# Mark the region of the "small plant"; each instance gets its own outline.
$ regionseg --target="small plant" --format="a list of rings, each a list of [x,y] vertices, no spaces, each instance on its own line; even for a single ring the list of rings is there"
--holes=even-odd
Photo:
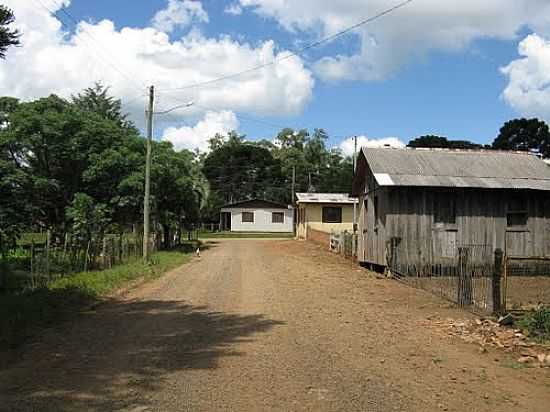
[[[545,307],[529,313],[524,318],[520,320],[519,325],[522,329],[528,331],[529,335],[538,340],[543,341],[550,341],[550,307]]]

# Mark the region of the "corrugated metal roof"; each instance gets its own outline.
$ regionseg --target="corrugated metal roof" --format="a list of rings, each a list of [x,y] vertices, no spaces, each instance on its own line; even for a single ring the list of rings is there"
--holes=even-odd
[[[348,194],[340,193],[295,193],[299,203],[343,203],[350,204],[357,203],[358,200],[349,196]]]
[[[288,209],[292,208],[292,206],[284,204],[277,202],[267,200],[254,198],[256,199],[243,200],[243,201],[236,202],[222,206],[222,209],[239,208],[269,208]]]
[[[379,185],[384,186],[412,186],[519,189],[550,190],[550,168],[541,160],[532,154],[519,152],[493,151],[443,150],[368,148],[363,148],[364,155]]]

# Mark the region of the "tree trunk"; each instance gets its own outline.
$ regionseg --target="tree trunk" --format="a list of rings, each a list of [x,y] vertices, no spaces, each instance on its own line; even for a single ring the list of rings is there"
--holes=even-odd
[[[164,249],[166,250],[170,249],[171,245],[170,238],[170,228],[168,224],[162,224],[163,229],[164,245]]]

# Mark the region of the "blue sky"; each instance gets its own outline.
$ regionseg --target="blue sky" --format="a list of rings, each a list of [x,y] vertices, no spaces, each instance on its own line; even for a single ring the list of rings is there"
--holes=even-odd
[[[434,0],[416,0],[401,9],[331,43],[309,51],[289,66],[259,73],[258,78],[246,77],[232,83],[184,92],[159,91],[159,106],[165,109],[190,99],[197,102],[193,110],[179,111],[156,122],[156,135],[183,147],[197,146],[204,149],[205,134],[234,127],[251,138],[272,138],[282,126],[313,129],[325,128],[331,136],[330,146],[337,146],[346,138],[353,135],[366,136],[374,144],[380,139],[394,137],[405,143],[421,134],[436,134],[483,143],[492,143],[504,121],[520,116],[550,117],[545,105],[550,103],[549,80],[541,68],[550,63],[550,45],[543,27],[549,24],[531,6],[545,3],[538,0],[492,1],[481,11],[474,1],[464,0],[463,9],[443,8]],[[59,48],[60,55],[77,60],[87,53],[92,62],[83,62],[82,77],[70,72],[63,77],[74,78],[74,85],[57,88],[55,74],[41,73],[46,79],[39,89],[28,77],[28,86],[14,90],[14,94],[30,98],[49,92],[66,95],[97,79],[111,85],[121,95],[134,119],[140,124],[144,97],[139,98],[139,85],[151,82],[168,89],[233,73],[270,60],[270,53],[291,51],[370,16],[397,3],[384,0],[343,0],[339,7],[327,0],[297,2],[266,0],[158,0],[143,2],[131,0],[65,0],[66,11],[78,21],[88,25],[76,27],[61,10],[61,0],[9,0],[28,32],[56,24],[49,15],[38,16],[37,2],[42,3],[66,23],[65,28],[51,28],[42,35]],[[52,43],[26,42],[8,64],[31,59]],[[62,59],[55,71],[76,71],[78,65]],[[168,37],[159,44],[151,31],[144,40],[139,38],[147,27]],[[170,26],[159,25],[154,15],[163,10]],[[243,13],[236,15],[225,12],[228,5],[239,6]],[[61,41],[49,38],[67,29],[71,30]],[[103,65],[118,67],[124,76]],[[136,29],[130,36],[124,28]],[[217,90],[223,97],[217,100]],[[263,49],[271,41],[271,48]]]

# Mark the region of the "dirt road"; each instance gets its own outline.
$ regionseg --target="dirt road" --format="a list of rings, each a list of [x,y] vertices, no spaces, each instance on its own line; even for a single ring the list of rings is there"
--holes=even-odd
[[[47,332],[41,340],[26,347],[20,360],[0,372],[0,411],[302,411],[548,411],[550,403],[550,372],[546,369],[515,369],[508,367],[506,355],[499,352],[480,353],[476,346],[443,335],[423,326],[428,318],[468,318],[467,314],[432,296],[388,280],[378,280],[308,243],[290,241],[230,240],[217,242],[199,258],[160,279]]]

